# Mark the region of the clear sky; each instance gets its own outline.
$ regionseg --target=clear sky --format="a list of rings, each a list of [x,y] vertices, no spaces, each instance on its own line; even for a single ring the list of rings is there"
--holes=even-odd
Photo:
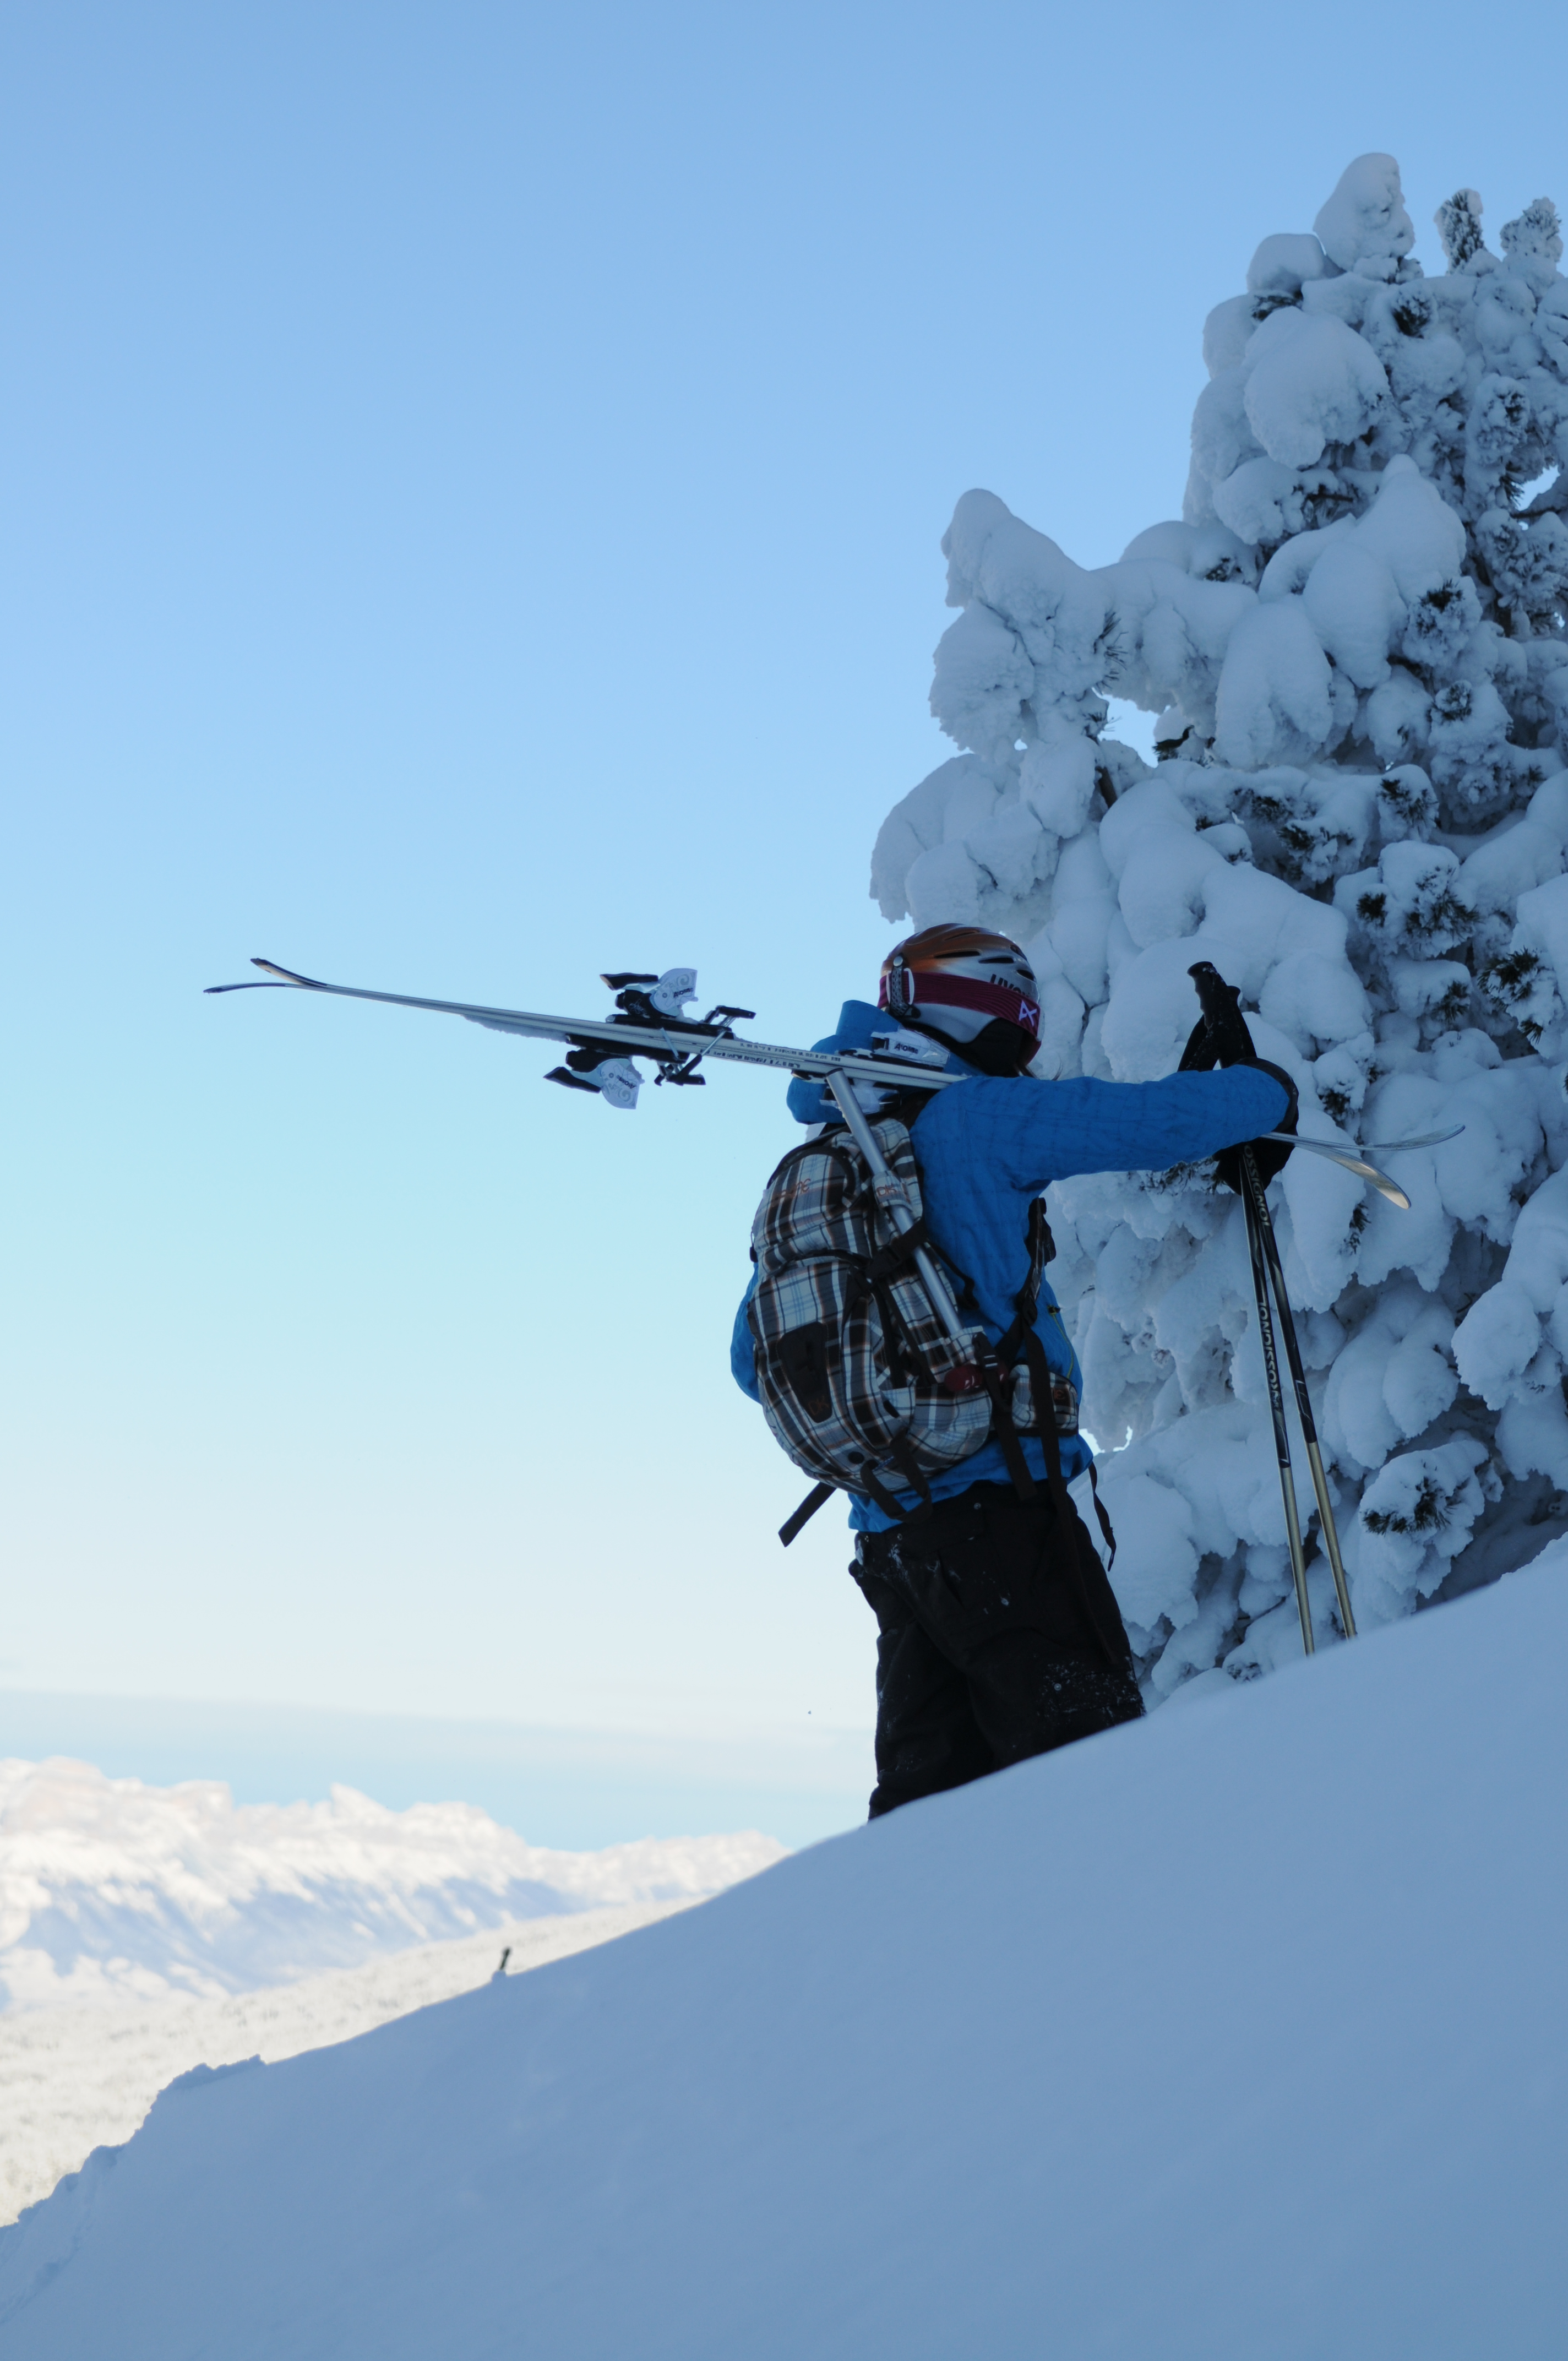
[[[776,1083],[738,1071],[624,1115],[540,1083],[549,1053],[446,1020],[269,994],[203,1000],[255,951],[348,983],[595,1014],[600,968],[695,962],[704,992],[754,1007],[765,1038],[808,1039],[872,982],[890,935],[864,893],[879,819],[947,752],[926,711],[930,651],[946,621],[938,541],[958,494],[982,484],[1088,564],[1179,507],[1201,324],[1266,233],[1306,227],[1348,159],[1372,147],[1398,154],[1429,268],[1433,207],[1459,184],[1481,189],[1492,231],[1540,192],[1567,202],[1561,6],[1240,8],[822,5],[228,5],[12,0],[0,32],[5,402],[4,1019],[8,1038],[0,1690],[202,1704],[198,1768],[225,1776],[223,1704],[632,1735],[715,1749],[714,1826],[751,1751],[854,1801],[872,1709],[872,1631],[832,1510],[785,1556],[773,1533],[805,1488],[729,1380],[725,1351],[756,1194],[788,1136]],[[634,1786],[609,1834],[643,1834]]]

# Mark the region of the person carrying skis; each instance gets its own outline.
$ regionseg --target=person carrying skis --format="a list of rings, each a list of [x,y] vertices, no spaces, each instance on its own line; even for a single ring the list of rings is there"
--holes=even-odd
[[[1042,1267],[1051,1252],[1040,1199],[1051,1180],[1103,1170],[1164,1170],[1250,1142],[1266,1180],[1291,1151],[1261,1135],[1295,1128],[1297,1092],[1285,1071],[1258,1059],[1135,1085],[1088,1078],[1039,1082],[1026,1071],[1039,1044],[1036,979],[1016,943],[981,928],[951,925],[925,928],[896,946],[883,963],[877,1007],[851,999],[819,1051],[867,1051],[893,1027],[961,1077],[961,1085],[917,1094],[855,1085],[868,1113],[908,1125],[927,1240],[1002,1361],[1034,1372],[1029,1417],[993,1414],[966,1455],[933,1473],[905,1455],[904,1485],[867,1469],[865,1490],[851,1488],[852,1574],[878,1621],[876,1767],[871,1817],[1139,1716],[1143,1709],[1125,1631],[1101,1559],[1065,1487],[1093,1466],[1075,1417],[1081,1374]],[[730,1361],[740,1389],[766,1406],[757,1306],[758,1271],[737,1316]],[[831,1142],[843,1115],[819,1082],[798,1078],[789,1086],[790,1113]]]

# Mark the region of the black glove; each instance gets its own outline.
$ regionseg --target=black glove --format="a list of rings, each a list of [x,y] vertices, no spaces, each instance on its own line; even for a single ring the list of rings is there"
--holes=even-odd
[[[1270,1075],[1288,1092],[1288,1108],[1275,1129],[1294,1134],[1299,1114],[1299,1093],[1289,1074],[1274,1063],[1257,1058],[1248,1027],[1241,1014],[1239,990],[1228,984],[1210,962],[1201,962],[1190,969],[1203,1013],[1189,1038],[1178,1069],[1182,1071],[1207,1071],[1218,1066],[1248,1065]],[[1289,1146],[1270,1138],[1249,1142],[1264,1186],[1282,1170],[1292,1151]],[[1216,1178],[1239,1195],[1244,1190],[1239,1147],[1223,1151],[1216,1159]]]

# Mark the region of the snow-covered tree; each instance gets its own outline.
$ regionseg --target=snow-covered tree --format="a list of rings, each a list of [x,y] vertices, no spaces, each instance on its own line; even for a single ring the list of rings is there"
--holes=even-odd
[[[890,921],[983,920],[1025,942],[1044,986],[1043,1074],[1146,1079],[1171,1071],[1198,1011],[1187,968],[1206,957],[1241,989],[1259,1049],[1296,1076],[1305,1133],[1349,1144],[1464,1126],[1452,1144],[1394,1159],[1414,1210],[1402,1214],[1321,1158],[1296,1156],[1273,1196],[1363,1629],[1523,1562],[1568,1522],[1568,297],[1556,210],[1538,199],[1486,248],[1475,192],[1459,192],[1436,214],[1449,269],[1424,276],[1393,158],[1352,163],[1308,233],[1265,237],[1239,293],[1209,314],[1183,521],[1154,524],[1111,566],[1084,570],[986,491],[962,498],[943,544],[957,619],[938,648],[932,710],[961,752],[903,798],[880,832],[872,886]],[[1080,1180],[1053,1191],[1057,1287],[1076,1335],[1121,1546],[1114,1578],[1153,1695],[1215,1667],[1244,1678],[1299,1650],[1239,1205],[1203,1170]],[[1157,713],[1155,768],[1103,733],[1112,695]],[[1310,1575],[1319,1631],[1334,1629],[1321,1552]]]

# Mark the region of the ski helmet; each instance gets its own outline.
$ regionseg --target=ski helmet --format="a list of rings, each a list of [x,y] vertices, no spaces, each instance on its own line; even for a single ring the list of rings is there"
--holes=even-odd
[[[983,1071],[1005,1076],[1021,1072],[1038,1048],[1040,1012],[1036,977],[1021,948],[1007,937],[972,926],[945,925],[926,928],[895,946],[883,964],[878,1003],[899,1020],[946,1043]]]

